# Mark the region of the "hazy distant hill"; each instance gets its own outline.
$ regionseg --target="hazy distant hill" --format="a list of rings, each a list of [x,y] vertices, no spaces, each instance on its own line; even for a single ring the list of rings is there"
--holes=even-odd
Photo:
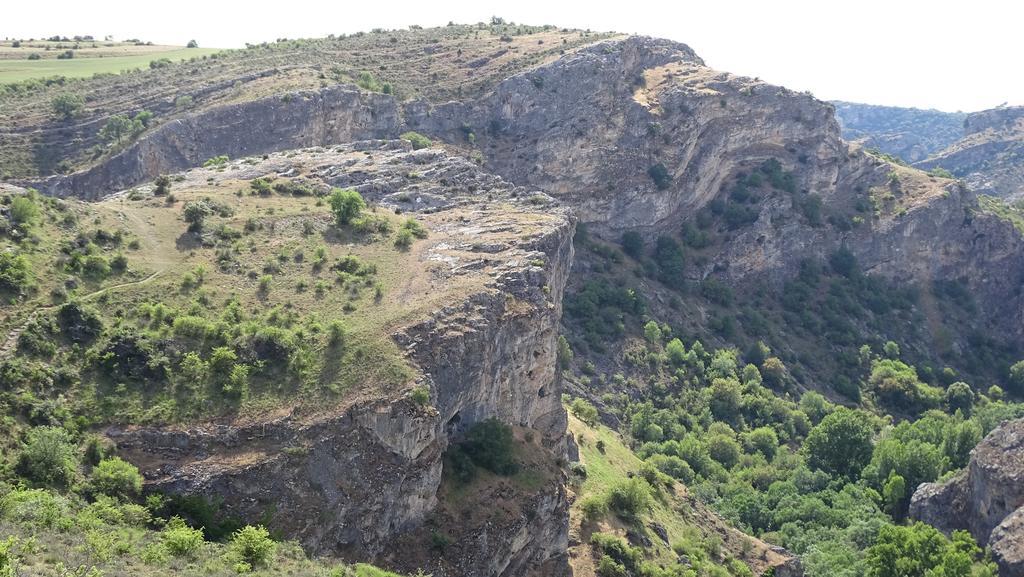
[[[933,110],[870,105],[838,101],[833,101],[844,139],[862,142],[865,146],[895,155],[909,162],[921,161],[947,147],[963,135],[963,124],[967,114],[959,112],[950,113]]]

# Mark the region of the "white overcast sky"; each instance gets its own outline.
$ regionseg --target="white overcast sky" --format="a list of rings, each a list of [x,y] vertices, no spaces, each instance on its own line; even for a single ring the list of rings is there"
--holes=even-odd
[[[663,2],[648,0],[593,0],[589,2],[560,2],[556,0],[507,0],[500,2],[457,0],[400,1],[396,0],[274,0],[176,0],[157,2],[142,0],[52,0],[40,3],[4,0],[0,13],[0,38],[87,34],[119,38],[138,37],[158,43],[183,44],[194,37],[202,46],[231,48],[278,38],[316,37],[334,33],[349,33],[378,27],[401,28],[413,24],[429,26],[483,21],[495,15],[517,22],[625,32],[669,38],[689,44],[711,67],[752,76],[799,90],[809,90],[818,97],[878,104],[970,111],[994,107],[1004,102],[1024,105],[1024,3],[1019,0],[972,0],[968,2],[905,0],[745,0],[711,0]]]

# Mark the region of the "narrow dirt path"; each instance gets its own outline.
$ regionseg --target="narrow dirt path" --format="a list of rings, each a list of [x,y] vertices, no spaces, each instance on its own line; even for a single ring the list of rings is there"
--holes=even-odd
[[[16,346],[19,336],[28,326],[33,320],[43,313],[54,310],[62,305],[51,305],[44,307],[38,308],[30,314],[21,325],[9,332],[4,343],[0,348],[0,360],[7,358],[13,351]],[[160,276],[164,272],[164,268],[153,273],[144,279],[119,284],[106,287],[78,297],[78,300],[84,301],[94,298],[107,292],[130,286],[141,285],[149,282]]]
[[[140,285],[151,282],[165,272],[172,263],[167,257],[163,257],[163,244],[157,235],[152,234],[152,225],[130,211],[116,210],[116,216],[123,222],[130,221],[133,229],[140,236],[140,240],[147,245],[149,256],[146,260],[151,263],[155,262],[160,266],[156,271],[144,279],[108,286],[78,297],[79,300],[90,300],[108,292],[131,286]],[[61,305],[51,305],[36,309],[27,315],[24,321],[10,331],[0,347],[0,359],[4,359],[10,356],[16,347],[18,338],[31,322],[41,314],[54,310]]]

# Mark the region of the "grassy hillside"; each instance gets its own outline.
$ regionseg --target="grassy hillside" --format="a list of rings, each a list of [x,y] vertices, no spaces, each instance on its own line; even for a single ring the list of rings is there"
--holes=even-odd
[[[3,361],[23,384],[63,379],[53,372],[79,367],[84,380],[66,387],[67,401],[87,420],[172,421],[260,406],[277,407],[285,398],[313,405],[327,399],[406,383],[410,377],[387,332],[419,299],[399,300],[395,293],[414,279],[404,273],[417,252],[398,250],[389,239],[405,220],[383,212],[367,212],[367,232],[336,226],[324,198],[315,194],[256,194],[251,182],[194,175],[191,180],[172,182],[169,196],[140,191],[94,204],[26,196],[4,196],[5,203],[31,203],[38,215],[8,230],[4,245],[26,263],[27,277],[18,287],[7,286],[0,324],[7,337],[2,351],[18,359]],[[197,207],[204,214],[202,230],[192,232],[183,220],[186,207]]]
[[[605,558],[622,563],[616,556],[629,551],[610,544],[622,541],[638,551],[648,574],[686,575],[693,571],[700,575],[759,575],[784,561],[786,557],[770,550],[768,545],[733,529],[694,498],[682,484],[644,464],[615,432],[598,423],[588,424],[571,415],[569,429],[579,446],[580,460],[573,470],[572,482],[575,498],[570,520],[571,542],[579,543],[569,549],[574,576],[610,575],[610,564]],[[638,495],[635,511],[622,506],[629,501],[620,497],[631,494]]]
[[[270,577],[297,575],[313,577],[401,577],[366,564],[349,565],[327,559],[309,559],[297,543],[271,541],[259,527],[246,527],[220,541],[212,541],[201,529],[193,529],[181,523],[180,518],[163,514],[159,499],[149,499],[144,506],[130,499],[94,494],[91,503],[73,493],[63,493],[51,490],[15,488],[0,484],[0,549],[0,574],[45,577],[152,577],[171,574],[183,577],[226,577],[241,574]]]

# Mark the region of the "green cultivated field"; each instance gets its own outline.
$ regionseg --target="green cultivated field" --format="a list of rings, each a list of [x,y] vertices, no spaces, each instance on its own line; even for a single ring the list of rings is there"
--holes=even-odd
[[[119,73],[125,70],[138,68],[145,69],[149,67],[151,61],[166,58],[175,62],[191,58],[214,54],[222,50],[212,48],[185,48],[168,46],[166,50],[148,50],[142,53],[123,56],[88,56],[80,53],[85,51],[77,51],[74,59],[57,59],[42,51],[43,58],[38,60],[27,60],[27,55],[30,50],[26,50],[26,60],[0,59],[0,84],[53,76],[78,77],[88,77],[98,73]]]

